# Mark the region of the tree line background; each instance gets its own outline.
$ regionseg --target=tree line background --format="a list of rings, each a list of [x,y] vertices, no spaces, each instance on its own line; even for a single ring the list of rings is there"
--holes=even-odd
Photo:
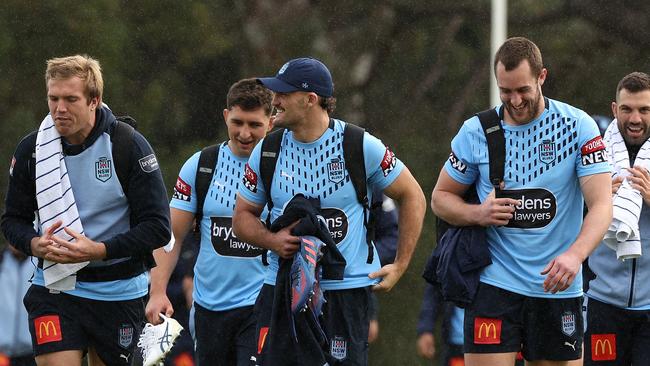
[[[7,182],[9,163],[20,137],[37,128],[47,111],[44,71],[46,59],[79,53],[88,54],[101,61],[105,80],[104,101],[118,114],[131,114],[156,151],[170,195],[177,173],[186,158],[204,146],[227,138],[221,113],[229,85],[243,77],[272,76],[287,59],[309,55],[321,59],[332,71],[338,103],[334,116],[363,126],[382,139],[410,167],[428,198],[449,149],[449,142],[464,119],[489,106],[490,54],[490,2],[486,0],[329,0],[227,0],[197,1],[141,0],[40,1],[6,0],[0,4],[0,126],[4,136],[0,145],[0,181]],[[591,114],[611,115],[610,106],[618,79],[632,71],[648,71],[649,22],[650,5],[647,1],[563,0],[520,0],[508,2],[508,36],[524,35],[539,45],[549,74],[543,89],[546,96],[571,103]],[[424,283],[420,276],[426,258],[434,246],[434,219],[429,210],[420,242],[409,271],[391,293],[380,296],[380,338],[371,347],[371,365],[425,365],[415,352],[415,326]],[[0,209],[4,210],[4,188],[0,194]]]

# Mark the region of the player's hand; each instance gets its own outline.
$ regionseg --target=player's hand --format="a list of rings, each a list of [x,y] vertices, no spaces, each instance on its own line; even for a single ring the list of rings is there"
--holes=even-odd
[[[612,180],[612,195],[613,195],[617,192],[621,185],[624,179],[624,177],[619,175]]]
[[[273,246],[272,250],[277,253],[281,257],[287,259],[292,257],[300,248],[300,238],[291,234],[290,231],[298,222],[298,220],[291,225],[273,234],[273,241],[272,246]]]
[[[509,220],[513,218],[513,213],[515,212],[515,208],[519,203],[519,201],[511,198],[496,198],[494,188],[491,193],[486,198],[479,206],[477,213],[477,217],[479,225],[484,226],[503,226],[508,224]]]
[[[159,315],[161,313],[168,317],[172,316],[174,312],[173,306],[165,293],[150,293],[150,297],[145,309],[146,317],[148,322],[155,325],[160,324],[162,320]]]
[[[429,332],[425,332],[420,335],[417,340],[416,347],[417,345],[417,352],[419,356],[429,359],[433,359],[436,350],[435,347],[435,338],[433,334]]]
[[[48,247],[55,245],[52,239],[54,232],[58,230],[62,225],[62,221],[58,220],[51,226],[47,228],[42,236],[38,237],[34,237],[31,241],[30,245],[31,247],[32,255],[36,257],[43,258],[49,253]]]
[[[369,274],[368,277],[372,279],[381,278],[381,282],[373,286],[372,290],[376,292],[389,292],[402,276],[406,269],[394,263],[383,266],[377,271]]]
[[[646,168],[639,166],[635,166],[627,169],[630,173],[632,175],[627,177],[627,178],[633,188],[638,190],[643,198],[644,202],[648,205],[650,205],[650,174]]]
[[[75,239],[75,242],[70,242],[53,235],[51,240],[55,243],[47,247],[48,252],[44,258],[57,263],[78,263],[93,260],[103,259],[106,255],[106,246],[102,243],[94,242],[84,235],[80,234],[68,227],[64,227],[64,231]]]
[[[550,292],[554,294],[560,291],[564,291],[571,285],[579,271],[583,260],[568,250],[552,260],[544,269],[540,274],[547,276],[543,284],[543,288],[545,292]]]

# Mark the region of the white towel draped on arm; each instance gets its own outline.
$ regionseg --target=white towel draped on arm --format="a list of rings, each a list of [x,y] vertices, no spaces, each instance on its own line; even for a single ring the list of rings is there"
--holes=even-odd
[[[621,185],[613,198],[613,220],[603,240],[605,244],[616,251],[617,258],[621,260],[636,258],[642,255],[639,228],[638,223],[643,203],[643,199],[639,191],[633,188],[628,180],[624,179]],[[604,140],[613,178],[620,176],[625,178],[630,175],[627,170],[630,166],[629,155],[623,138],[618,128],[617,120],[615,118],[605,131]],[[650,158],[650,142],[645,141],[638,153],[634,165],[648,169]]]
[[[63,224],[54,235],[68,241],[75,241],[62,229],[68,227],[79,233],[84,234],[72,189],[70,183],[62,151],[61,137],[55,127],[52,119],[49,114],[42,122],[37,135],[35,155],[36,163],[35,169],[36,177],[36,193],[40,229],[41,235],[49,227],[59,220],[62,220]],[[43,266],[45,284],[48,289],[56,291],[74,290],[76,281],[76,272],[86,266],[89,262],[69,264],[58,264],[45,259]]]

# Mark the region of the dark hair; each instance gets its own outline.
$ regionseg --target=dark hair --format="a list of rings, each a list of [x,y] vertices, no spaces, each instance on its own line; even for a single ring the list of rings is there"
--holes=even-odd
[[[271,115],[273,95],[271,91],[266,88],[254,78],[240,80],[234,83],[230,88],[227,95],[227,108],[231,110],[234,106],[238,106],[245,111],[252,111],[262,107],[266,115],[269,116]]]
[[[646,90],[650,90],[650,77],[648,74],[641,72],[632,72],[624,77],[620,80],[617,86],[616,93],[616,97],[618,98],[620,91],[624,89],[632,93],[640,92]]]
[[[543,67],[541,52],[535,43],[523,37],[514,37],[506,40],[500,47],[495,55],[494,62],[494,71],[496,75],[497,64],[500,62],[504,65],[506,71],[510,71],[518,67],[522,61],[527,60],[530,66],[531,71],[534,77],[538,77],[541,74]]]
[[[326,97],[318,96],[319,100],[319,104],[323,109],[327,111],[328,114],[332,114],[334,111],[336,107],[336,98],[334,97]]]

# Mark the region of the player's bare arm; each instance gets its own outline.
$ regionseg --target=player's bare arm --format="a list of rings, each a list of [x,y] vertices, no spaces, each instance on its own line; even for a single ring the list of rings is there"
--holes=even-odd
[[[544,282],[544,291],[553,293],[566,290],[573,282],[580,269],[581,264],[597,246],[601,241],[612,219],[612,201],[610,193],[612,189],[610,173],[600,173],[580,178],[580,185],[588,211],[579,234],[576,240],[567,251],[555,258],[542,270],[541,274],[547,276]]]
[[[480,205],[476,204],[470,204],[464,201],[463,196],[470,186],[459,183],[449,176],[445,169],[442,168],[432,194],[431,207],[434,213],[439,217],[452,225],[461,226],[470,226],[474,225],[487,226],[493,225],[498,226],[506,225],[513,216],[518,201],[510,198],[495,198],[494,189]]]
[[[389,186],[384,191],[385,194],[396,201],[399,207],[398,224],[399,229],[398,238],[398,247],[394,263],[384,266],[380,270],[369,275],[370,278],[382,277],[382,281],[373,288],[374,291],[389,291],[397,282],[406,270],[410,262],[414,250],[421,232],[422,224],[426,209],[426,200],[421,188],[413,176],[407,168],[404,168],[397,179]]]
[[[233,229],[237,237],[242,240],[251,244],[274,251],[282,258],[289,258],[299,250],[300,238],[289,234],[293,225],[285,228],[275,233],[270,232],[264,225],[259,218],[263,208],[255,205],[238,195],[233,216]]]

